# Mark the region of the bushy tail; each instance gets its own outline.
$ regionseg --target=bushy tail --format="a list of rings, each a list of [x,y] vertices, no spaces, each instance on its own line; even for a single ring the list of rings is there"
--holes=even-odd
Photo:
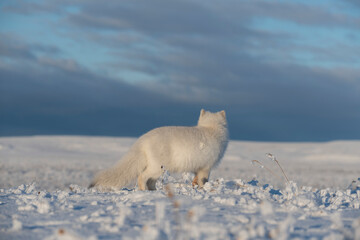
[[[144,155],[139,152],[130,150],[117,164],[109,169],[103,171],[98,174],[90,185],[89,188],[95,187],[104,190],[108,190],[112,188],[121,188],[126,186],[132,182],[146,167],[146,159]]]

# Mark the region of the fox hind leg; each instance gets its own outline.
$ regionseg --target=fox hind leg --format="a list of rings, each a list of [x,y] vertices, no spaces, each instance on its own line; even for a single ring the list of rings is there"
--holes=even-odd
[[[148,167],[139,175],[138,180],[138,185],[140,190],[156,190],[156,183],[157,179],[161,176],[162,172],[161,166],[157,167]]]
[[[157,179],[149,178],[146,183],[147,189],[150,190],[156,190],[156,183]]]
[[[208,182],[209,174],[210,174],[210,170],[208,169],[203,169],[199,170],[196,174],[194,179],[193,180],[192,184],[193,186],[197,185],[201,188],[203,187],[206,182]]]

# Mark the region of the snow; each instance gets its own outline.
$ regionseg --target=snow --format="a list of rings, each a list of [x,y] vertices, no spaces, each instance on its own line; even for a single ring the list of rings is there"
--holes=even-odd
[[[99,192],[87,187],[95,173],[114,164],[127,150],[136,139],[130,138],[49,136],[29,137],[0,138],[0,239],[213,239],[287,239],[292,238],[305,239],[360,239],[360,141],[341,141],[321,143],[278,143],[231,141],[222,163],[211,173],[210,180],[203,189],[193,188],[191,184],[193,175],[189,173],[175,175],[165,172],[157,183],[157,191],[138,191],[136,187],[110,192]],[[275,161],[265,156],[269,152],[278,160],[290,181],[286,181]],[[253,159],[259,161],[264,167],[257,164],[251,164]]]

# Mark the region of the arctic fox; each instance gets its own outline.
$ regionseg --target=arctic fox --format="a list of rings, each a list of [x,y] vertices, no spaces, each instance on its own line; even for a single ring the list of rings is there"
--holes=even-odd
[[[154,129],[141,136],[133,145],[125,156],[113,167],[98,174],[89,187],[95,187],[104,190],[108,190],[112,188],[121,188],[126,186],[138,177],[138,186],[140,190],[156,190],[156,181],[162,174],[164,169],[170,172],[192,172],[196,175],[193,181],[193,186],[197,185],[201,188],[208,180],[211,169],[219,163],[225,152],[228,142],[228,134],[225,110],[215,113],[209,112],[202,109],[200,115],[197,126],[189,127],[176,126],[162,127]]]

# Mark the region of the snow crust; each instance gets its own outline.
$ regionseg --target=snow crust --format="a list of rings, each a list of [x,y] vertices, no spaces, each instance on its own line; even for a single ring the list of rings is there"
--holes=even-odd
[[[112,165],[124,154],[135,139],[131,138],[81,137],[57,136],[53,137],[32,137],[0,138],[0,239],[257,239],[360,239],[360,141],[343,141],[323,143],[271,143],[231,141],[227,152],[220,166],[212,172],[209,182],[201,189],[191,187],[193,174],[171,175],[166,171],[157,184],[157,191],[138,191],[136,187],[110,192],[101,192],[86,188],[95,172]],[[287,182],[274,162],[264,155],[271,152],[281,164],[290,180]],[[273,173],[251,163],[252,160],[258,160]]]

